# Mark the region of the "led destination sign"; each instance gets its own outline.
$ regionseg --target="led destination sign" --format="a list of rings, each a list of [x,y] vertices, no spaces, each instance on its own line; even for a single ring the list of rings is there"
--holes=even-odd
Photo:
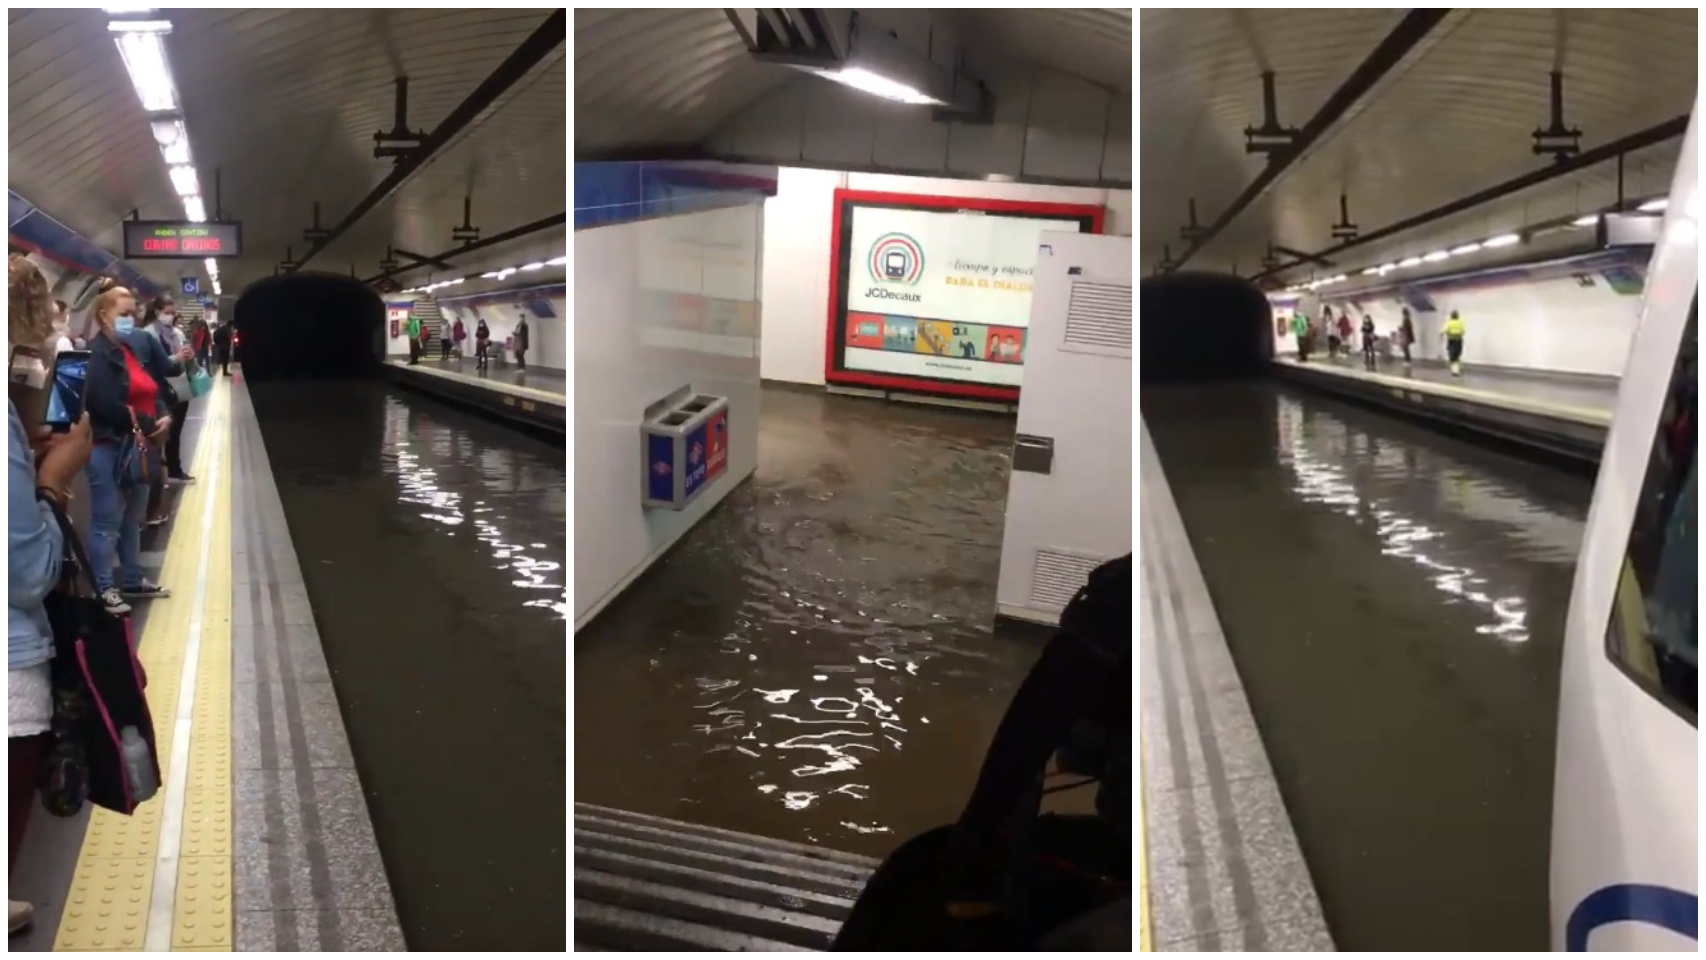
[[[124,259],[177,258],[195,259],[238,257],[241,252],[241,222],[125,221],[124,226]]]

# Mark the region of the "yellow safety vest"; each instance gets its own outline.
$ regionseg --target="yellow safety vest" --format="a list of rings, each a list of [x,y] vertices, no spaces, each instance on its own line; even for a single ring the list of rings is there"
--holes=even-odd
[[[1447,338],[1460,339],[1464,337],[1466,325],[1462,319],[1458,318],[1450,318],[1445,322],[1443,330],[1444,334]]]

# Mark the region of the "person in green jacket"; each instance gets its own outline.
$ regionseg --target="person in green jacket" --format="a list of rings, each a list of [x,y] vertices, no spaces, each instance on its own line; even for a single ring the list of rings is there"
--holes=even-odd
[[[415,365],[419,362],[420,346],[421,323],[418,317],[411,314],[405,326],[405,331],[409,346],[409,365]]]
[[[1291,330],[1297,345],[1297,357],[1300,362],[1306,361],[1309,348],[1310,330],[1308,320],[1301,310],[1294,312],[1291,321]]]
[[[1466,325],[1457,311],[1453,309],[1442,330],[1451,376],[1462,377],[1462,358]]]

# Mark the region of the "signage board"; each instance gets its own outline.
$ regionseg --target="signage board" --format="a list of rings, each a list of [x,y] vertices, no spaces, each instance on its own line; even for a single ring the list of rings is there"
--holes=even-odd
[[[181,277],[180,284],[181,293],[187,297],[199,297],[199,279],[196,277]]]
[[[185,221],[125,220],[124,225],[124,259],[176,259],[233,258],[241,255],[241,223],[235,221],[198,223]]]
[[[1028,339],[1032,282],[1042,232],[1101,232],[1102,209],[1094,206],[869,193],[837,190],[834,235],[836,274],[830,318],[826,381],[1010,400],[1017,398]]]

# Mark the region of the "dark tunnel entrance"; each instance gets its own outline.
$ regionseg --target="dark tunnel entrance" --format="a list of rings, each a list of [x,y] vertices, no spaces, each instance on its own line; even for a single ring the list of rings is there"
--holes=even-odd
[[[1230,275],[1202,273],[1178,273],[1142,280],[1140,290],[1140,385],[1249,378],[1265,375],[1273,356],[1272,311],[1267,298],[1254,285]]]
[[[375,371],[381,363],[385,306],[378,294],[355,278],[330,273],[298,273],[258,280],[242,293],[235,304],[235,322],[241,341],[238,359],[246,376],[252,379],[344,377],[364,375]]]

